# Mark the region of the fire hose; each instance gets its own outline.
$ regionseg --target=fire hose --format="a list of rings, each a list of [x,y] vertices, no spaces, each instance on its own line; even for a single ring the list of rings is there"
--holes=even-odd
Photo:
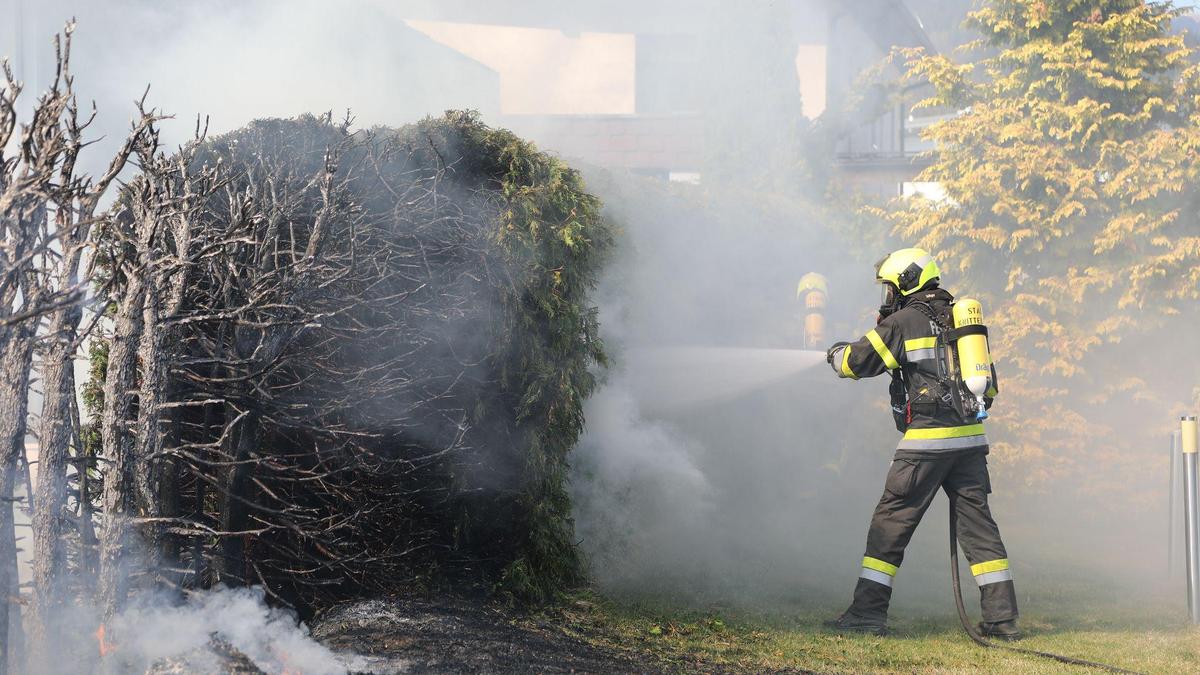
[[[971,623],[967,615],[962,597],[959,572],[958,557],[956,496],[952,492],[948,491],[950,501],[949,530],[951,573],[953,590],[959,618],[964,630],[975,643],[987,648],[1000,649],[1050,659],[1061,663],[1098,669],[1116,673],[1142,675],[1140,673],[1115,666],[1042,651],[994,643],[984,638]]]

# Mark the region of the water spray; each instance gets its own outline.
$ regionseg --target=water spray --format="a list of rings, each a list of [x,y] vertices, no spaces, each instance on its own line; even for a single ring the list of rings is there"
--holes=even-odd
[[[629,381],[637,392],[645,410],[654,413],[671,413],[719,403],[794,377],[816,366],[825,364],[825,352],[813,350],[725,347],[660,347],[631,348],[625,352]]]

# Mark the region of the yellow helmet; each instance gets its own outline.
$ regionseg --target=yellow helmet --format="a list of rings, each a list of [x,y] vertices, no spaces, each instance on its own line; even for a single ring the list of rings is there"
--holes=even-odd
[[[797,299],[801,299],[808,291],[820,291],[828,296],[828,285],[827,280],[823,275],[814,272],[810,272],[801,277],[798,284],[797,291]]]
[[[940,271],[936,262],[930,253],[920,248],[907,248],[893,252],[876,264],[877,281],[890,283],[898,290],[901,296],[908,296],[922,289],[932,281],[940,279]]]

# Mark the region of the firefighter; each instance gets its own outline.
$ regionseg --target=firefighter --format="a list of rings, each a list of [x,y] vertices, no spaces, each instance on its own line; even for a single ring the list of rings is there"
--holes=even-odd
[[[824,312],[828,301],[828,281],[822,274],[810,272],[801,277],[797,287],[796,298],[804,303],[802,342],[804,349],[818,349],[817,345],[825,344],[826,335],[826,325]]]
[[[957,385],[938,362],[947,338],[955,334],[951,328],[953,296],[939,286],[939,268],[931,255],[922,249],[910,248],[894,252],[879,262],[875,272],[884,294],[876,327],[855,343],[837,343],[827,351],[827,360],[840,378],[857,379],[891,373],[892,409],[898,429],[904,432],[887,476],[883,492],[870,523],[862,566],[850,607],[827,625],[833,628],[881,635],[887,632],[886,620],[893,582],[902,563],[905,548],[939,488],[952,498],[958,517],[957,533],[980,591],[983,619],[979,630],[985,636],[1012,640],[1019,639],[1015,591],[1006,551],[988,505],[990,484],[986,460],[989,444],[981,421],[997,392],[991,385],[977,415],[953,404]]]

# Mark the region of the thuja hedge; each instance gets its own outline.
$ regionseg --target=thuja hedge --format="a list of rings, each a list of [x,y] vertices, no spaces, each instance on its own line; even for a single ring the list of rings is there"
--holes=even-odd
[[[594,371],[606,361],[589,295],[612,248],[613,234],[576,170],[507,131],[490,128],[471,113],[453,112],[404,127],[351,131],[325,117],[262,120],[205,142],[189,161],[193,172],[218,165],[226,181],[193,217],[184,300],[177,315],[168,318],[163,346],[168,367],[163,458],[154,460],[159,503],[143,507],[180,523],[161,534],[163,553],[186,587],[235,582],[263,584],[281,599],[309,607],[340,597],[425,584],[468,583],[527,600],[545,600],[582,577],[565,485],[568,457],[584,426],[583,403],[595,386]],[[166,260],[178,241],[166,225],[154,241]],[[128,228],[138,194],[136,179],[122,197]],[[323,227],[323,242],[306,262],[306,243]],[[119,239],[109,229],[110,256],[119,254]]]

